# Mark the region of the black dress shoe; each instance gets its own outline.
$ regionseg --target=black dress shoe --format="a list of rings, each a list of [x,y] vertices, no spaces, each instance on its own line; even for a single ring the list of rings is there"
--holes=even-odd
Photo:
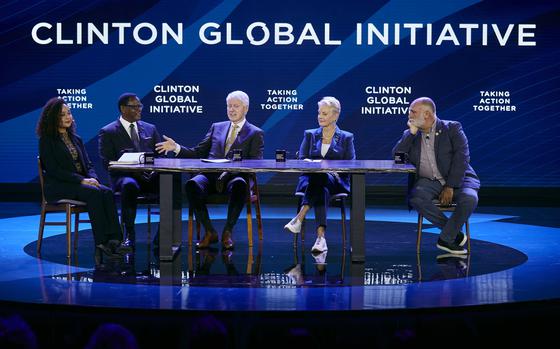
[[[196,247],[199,249],[205,249],[210,247],[210,245],[218,242],[218,234],[215,232],[206,232],[204,239],[197,243]]]
[[[112,256],[113,255],[113,251],[109,244],[99,244],[97,245],[96,246],[96,250],[98,250],[104,254],[108,256]]]
[[[110,258],[114,258],[116,257],[112,250],[108,245],[102,244],[97,244],[95,250],[95,255],[94,255],[96,267],[102,264],[103,262],[103,255],[104,255]]]
[[[125,246],[124,244],[117,240],[109,240],[108,244],[107,242],[108,247],[112,250],[113,254],[122,255],[124,255],[133,252],[133,248],[129,246]]]
[[[121,246],[125,247],[129,247],[129,248],[133,249],[135,248],[135,244],[134,240],[131,240],[127,238],[122,242]]]
[[[232,237],[232,232],[228,230],[224,230],[222,234],[222,245],[223,249],[228,250],[230,250],[234,248],[234,243]]]

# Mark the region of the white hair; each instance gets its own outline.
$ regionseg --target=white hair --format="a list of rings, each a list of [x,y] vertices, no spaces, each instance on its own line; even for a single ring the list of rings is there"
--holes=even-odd
[[[328,97],[323,97],[318,103],[318,107],[320,108],[324,106],[326,106],[330,107],[339,115],[341,111],[341,107],[340,103],[335,97],[327,96]]]
[[[245,92],[238,90],[236,91],[234,91],[228,94],[226,98],[226,103],[230,101],[232,99],[237,99],[241,101],[245,106],[249,107],[249,97]]]

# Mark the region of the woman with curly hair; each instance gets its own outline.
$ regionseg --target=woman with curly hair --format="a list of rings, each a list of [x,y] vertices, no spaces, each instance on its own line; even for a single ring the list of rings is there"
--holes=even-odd
[[[96,264],[101,263],[103,254],[110,256],[120,253],[127,252],[121,246],[122,235],[112,191],[100,183],[88,156],[82,140],[76,133],[76,128],[70,109],[62,98],[55,97],[49,100],[44,107],[37,125],[36,131],[39,138],[39,150],[40,158],[44,172],[44,188],[47,201],[55,201],[63,199],[77,200],[86,202],[93,233],[96,248],[95,257]]]

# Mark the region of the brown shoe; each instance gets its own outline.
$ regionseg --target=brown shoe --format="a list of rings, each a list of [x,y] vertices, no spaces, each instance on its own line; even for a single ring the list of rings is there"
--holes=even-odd
[[[218,242],[218,234],[214,231],[210,231],[212,232],[206,232],[205,236],[204,237],[201,241],[197,243],[196,248],[199,249],[205,249],[210,247],[210,245]]]
[[[223,249],[228,250],[229,250],[233,249],[234,245],[234,243],[232,237],[232,232],[228,230],[224,230],[222,234],[222,245]]]

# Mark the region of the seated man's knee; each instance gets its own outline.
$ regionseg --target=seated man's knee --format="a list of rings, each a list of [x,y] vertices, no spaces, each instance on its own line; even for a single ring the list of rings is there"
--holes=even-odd
[[[418,208],[424,207],[426,205],[431,204],[431,197],[430,199],[427,195],[423,195],[419,194],[416,190],[411,196],[409,200],[411,206],[418,210]]]
[[[121,189],[122,195],[135,195],[137,196],[140,190],[140,187],[138,183],[135,179],[129,177],[122,179]]]
[[[188,197],[189,196],[194,195],[199,193],[200,192],[200,188],[198,184],[195,180],[191,179],[185,183],[185,191]]]
[[[243,178],[239,177],[236,178],[230,181],[229,186],[229,191],[232,193],[241,194],[247,191],[247,183]]]
[[[477,206],[478,202],[478,196],[476,192],[477,191],[471,190],[473,191],[466,191],[458,198],[457,203],[459,205],[471,208],[473,208],[473,209]]]

